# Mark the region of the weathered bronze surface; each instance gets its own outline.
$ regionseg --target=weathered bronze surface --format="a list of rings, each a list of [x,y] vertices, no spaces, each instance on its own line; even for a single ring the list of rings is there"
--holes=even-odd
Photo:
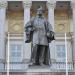
[[[31,18],[31,19],[25,26],[26,37],[26,41],[24,42],[28,43],[32,42],[32,48],[31,59],[32,65],[50,65],[51,62],[50,57],[49,42],[50,44],[53,39],[54,41],[54,34],[51,24],[49,24],[49,23],[45,18],[43,15],[43,11],[42,7],[41,7],[37,9],[37,15],[35,17]]]

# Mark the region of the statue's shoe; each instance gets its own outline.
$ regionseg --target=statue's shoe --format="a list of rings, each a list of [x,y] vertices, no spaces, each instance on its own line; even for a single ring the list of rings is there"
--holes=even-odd
[[[33,65],[40,65],[40,63],[33,63]]]
[[[30,43],[30,40],[26,40],[25,43]]]
[[[40,64],[38,63],[31,63],[33,64],[29,64],[29,66],[40,66]]]
[[[45,64],[41,63],[40,64],[41,66],[45,66]]]

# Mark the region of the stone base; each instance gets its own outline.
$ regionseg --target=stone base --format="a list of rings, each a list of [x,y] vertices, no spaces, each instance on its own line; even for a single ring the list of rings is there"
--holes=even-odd
[[[54,69],[56,70],[50,68],[52,67],[49,66],[31,66],[26,69],[22,70],[10,70],[10,74],[8,75],[66,75],[66,71],[64,70],[58,70]],[[68,75],[75,75],[75,71],[70,71],[69,70]],[[0,75],[7,75],[6,71],[4,72],[3,70],[1,73],[0,71]]]
[[[32,73],[37,72],[50,72],[51,71],[52,72],[49,66],[30,66],[30,67],[25,71],[29,73],[30,72],[34,72]]]

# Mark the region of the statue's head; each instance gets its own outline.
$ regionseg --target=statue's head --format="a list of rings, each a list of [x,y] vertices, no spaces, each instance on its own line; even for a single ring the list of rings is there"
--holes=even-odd
[[[43,9],[41,5],[37,10],[37,15],[42,16],[43,12]]]

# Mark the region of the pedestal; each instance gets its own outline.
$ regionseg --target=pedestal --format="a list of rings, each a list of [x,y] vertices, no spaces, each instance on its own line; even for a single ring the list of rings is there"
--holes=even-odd
[[[33,66],[29,67],[26,71],[25,75],[50,75],[49,71],[50,73],[51,71],[51,70],[49,66]]]

